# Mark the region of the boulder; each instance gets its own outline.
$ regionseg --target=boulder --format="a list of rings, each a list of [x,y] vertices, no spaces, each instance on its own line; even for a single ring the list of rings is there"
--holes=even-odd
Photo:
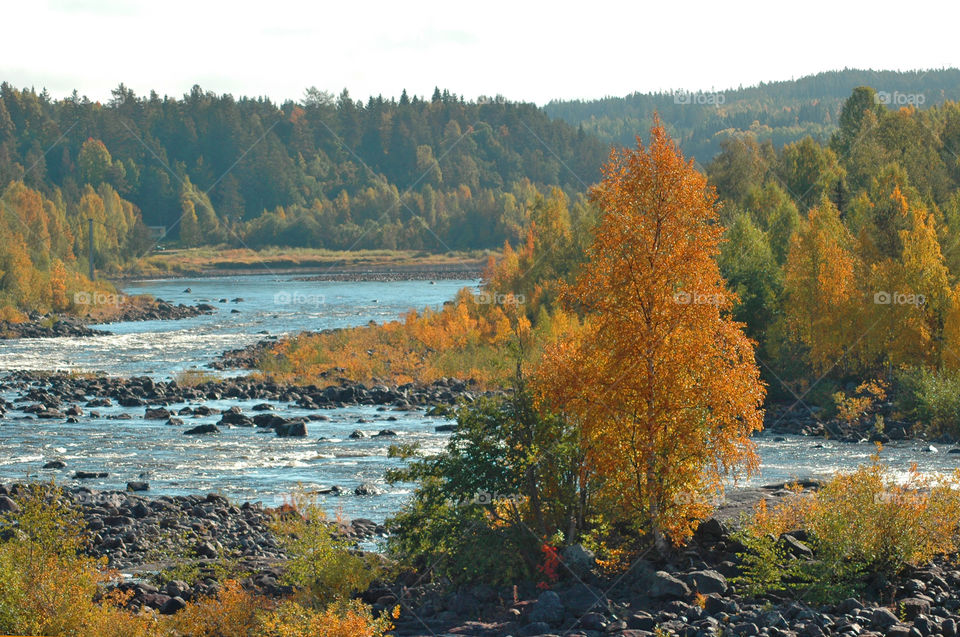
[[[4,495],[0,497],[0,513],[11,513],[15,514],[19,512],[20,508],[18,504],[12,499]]]
[[[683,581],[664,571],[657,571],[650,576],[648,586],[648,592],[649,596],[655,599],[678,599],[688,597],[691,592],[689,588]]]
[[[913,597],[901,600],[900,606],[904,615],[908,621],[912,621],[921,615],[929,614],[931,606],[929,600],[918,597]]]
[[[728,586],[725,576],[714,570],[700,570],[691,572],[684,578],[688,584],[698,592],[705,595],[712,593],[724,594],[728,590]]]
[[[306,424],[300,420],[296,420],[277,426],[275,430],[277,437],[303,437],[307,435],[307,431]]]
[[[98,472],[76,471],[72,479],[80,480],[91,479],[104,478],[108,477],[108,472]]]
[[[62,460],[53,460],[44,464],[42,468],[45,469],[61,469],[66,467],[66,463]]]
[[[180,597],[171,597],[160,607],[158,612],[162,615],[172,615],[186,607],[186,602]]]
[[[183,432],[186,435],[215,434],[219,434],[220,430],[215,424],[204,424],[192,428]]]
[[[149,491],[149,483],[145,481],[132,481],[127,483],[127,490],[134,492]]]
[[[562,562],[576,577],[581,578],[591,571],[596,565],[596,558],[594,552],[588,549],[581,544],[576,544],[565,547],[561,552]]]
[[[358,496],[373,496],[380,495],[384,492],[379,487],[372,483],[368,482],[364,482],[354,489],[354,493]]]
[[[530,621],[535,624],[539,622],[556,625],[563,621],[565,614],[565,608],[558,594],[550,589],[540,594],[537,600],[532,606],[529,617]]]

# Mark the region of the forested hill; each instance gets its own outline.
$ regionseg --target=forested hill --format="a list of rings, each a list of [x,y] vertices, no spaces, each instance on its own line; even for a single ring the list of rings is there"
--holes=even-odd
[[[597,180],[608,146],[563,121],[552,121],[540,107],[494,98],[471,102],[439,89],[429,98],[370,99],[364,103],[353,100],[346,90],[338,97],[311,88],[302,100],[278,105],[268,100],[216,95],[197,87],[181,98],[136,95],[121,84],[106,105],[78,97],[52,101],[47,94],[0,85],[0,191],[17,181],[52,201],[59,201],[68,220],[89,187],[101,194],[112,190],[139,208],[145,225],[166,227],[184,245],[223,243],[337,248],[403,248],[437,250],[493,247],[522,238],[526,205],[536,193],[560,187],[571,196]]]
[[[560,118],[597,136],[605,142],[633,146],[635,134],[646,134],[650,127],[654,112],[658,111],[671,135],[678,140],[685,153],[705,165],[720,151],[722,142],[739,132],[752,131],[760,142],[768,140],[777,148],[809,135],[820,141],[826,141],[837,126],[837,119],[843,102],[857,86],[870,86],[876,88],[880,100],[890,107],[912,105],[924,108],[950,100],[960,99],[960,69],[909,72],[852,70],[826,72],[789,81],[763,83],[754,87],[699,93],[679,93],[634,94],[591,101],[552,101],[544,107],[548,115]]]

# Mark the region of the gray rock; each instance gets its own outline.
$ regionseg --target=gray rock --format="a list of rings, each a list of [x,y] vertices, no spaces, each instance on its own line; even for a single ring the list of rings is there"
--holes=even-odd
[[[106,478],[109,474],[106,472],[96,472],[80,471],[76,471],[72,479],[81,480],[89,479]]]
[[[780,542],[785,549],[791,554],[798,558],[813,558],[813,552],[811,548],[790,534],[785,534],[780,537]]]
[[[15,514],[19,512],[20,508],[18,504],[13,500],[7,496],[3,495],[4,496],[0,496],[0,513],[11,513]]]
[[[561,552],[562,564],[578,577],[582,577],[593,569],[596,564],[595,554],[581,544],[576,544],[565,547]]]
[[[550,630],[550,626],[544,622],[534,622],[522,628],[519,634],[524,637],[533,637],[548,634]]]
[[[872,626],[883,629],[886,629],[899,623],[899,619],[893,612],[886,608],[881,607],[873,611],[872,620],[871,622]]]
[[[902,599],[900,605],[907,620],[912,621],[920,615],[929,613],[931,605],[930,602],[925,599],[917,597]]]
[[[194,551],[198,556],[211,559],[216,559],[219,554],[216,548],[209,542],[201,542],[194,547]]]
[[[149,483],[145,481],[132,481],[127,483],[127,490],[135,492],[145,491],[149,491]]]
[[[565,614],[565,608],[558,594],[550,589],[540,594],[537,600],[534,604],[529,617],[532,623],[558,624],[563,621]]]
[[[164,615],[172,615],[187,606],[186,601],[179,597],[170,597],[159,609],[159,614]]]
[[[688,586],[682,581],[670,574],[664,571],[657,571],[649,577],[648,592],[649,596],[655,599],[677,599],[689,596],[691,592]]]
[[[354,493],[358,496],[373,496],[380,495],[384,492],[379,487],[372,483],[368,482],[365,482],[355,488]]]
[[[306,424],[300,420],[281,424],[275,428],[276,435],[279,437],[303,437],[307,435],[307,431]]]
[[[61,469],[66,467],[66,463],[61,460],[54,460],[44,464],[42,468],[45,469]]]
[[[182,432],[186,435],[217,434],[221,433],[220,430],[215,424],[203,424]]]
[[[724,594],[727,590],[728,586],[725,576],[714,570],[702,570],[692,572],[686,575],[684,579],[689,585],[700,593],[706,595],[712,593]]]

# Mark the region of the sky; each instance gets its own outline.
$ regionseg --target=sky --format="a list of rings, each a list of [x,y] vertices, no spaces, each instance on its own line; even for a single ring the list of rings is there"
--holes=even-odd
[[[533,2],[492,0],[484,3],[267,0],[222,2],[203,0],[0,0],[0,15],[5,26],[0,41],[0,79],[19,87],[45,88],[58,99],[76,90],[92,99],[104,101],[121,81],[137,93],[182,96],[195,84],[217,93],[299,100],[310,85],[337,94],[346,87],[354,98],[399,96],[401,91],[429,97],[435,85],[471,99],[484,95],[543,104],[552,99],[592,98],[664,90],[720,90],[847,68],[912,70],[960,66],[960,47],[956,46],[955,31],[960,4],[953,2],[868,3],[864,8],[841,0],[800,3],[756,2]]]

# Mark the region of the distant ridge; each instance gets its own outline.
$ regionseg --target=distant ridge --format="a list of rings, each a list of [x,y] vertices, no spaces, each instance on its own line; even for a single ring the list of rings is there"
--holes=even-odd
[[[745,131],[752,131],[760,141],[769,140],[778,147],[809,135],[823,142],[836,127],[838,114],[843,102],[857,86],[868,85],[891,96],[891,107],[916,101],[919,108],[928,108],[948,100],[960,100],[960,68],[934,70],[902,71],[881,71],[854,69],[824,72],[792,80],[765,82],[755,86],[696,93],[635,93],[622,97],[609,97],[596,100],[551,101],[544,108],[551,117],[560,118],[609,143],[632,145],[636,134],[646,135],[656,110],[686,153],[704,164],[717,154],[724,139]]]

